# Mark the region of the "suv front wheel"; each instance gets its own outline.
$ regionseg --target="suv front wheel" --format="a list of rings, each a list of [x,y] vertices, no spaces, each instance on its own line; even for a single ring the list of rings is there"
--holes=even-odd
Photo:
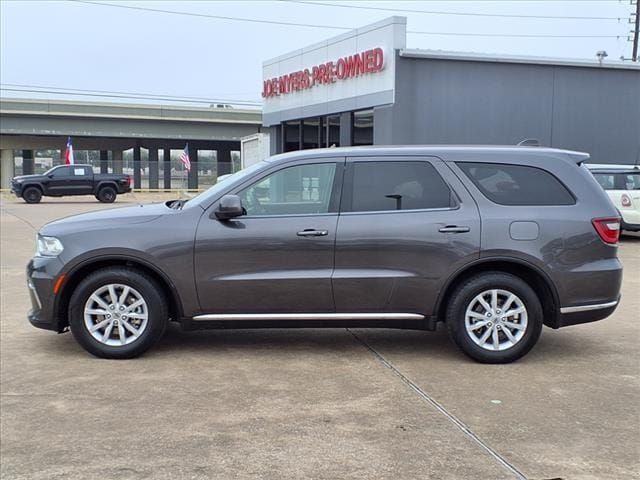
[[[29,186],[23,191],[22,196],[26,203],[33,204],[39,203],[42,197],[42,191],[37,187],[33,186]]]
[[[472,277],[457,287],[453,293],[447,310],[446,319],[450,336],[466,355],[477,361],[484,363],[508,363],[516,360],[525,355],[536,343],[540,335],[543,323],[542,307],[539,298],[531,287],[519,277],[504,272],[491,272]]]
[[[94,355],[104,358],[122,359],[135,357],[143,353],[160,339],[166,328],[168,320],[168,309],[160,288],[154,280],[139,270],[125,267],[109,267],[95,272],[88,276],[77,287],[70,298],[69,321],[72,334],[81,346]]]

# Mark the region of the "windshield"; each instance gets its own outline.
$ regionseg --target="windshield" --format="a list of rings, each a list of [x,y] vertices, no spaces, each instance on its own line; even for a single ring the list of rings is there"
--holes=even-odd
[[[202,192],[184,204],[183,209],[191,208],[197,205],[206,208],[211,201],[215,198],[223,191],[233,184],[241,182],[254,173],[268,166],[268,162],[261,161],[235,173],[223,179],[208,189]]]

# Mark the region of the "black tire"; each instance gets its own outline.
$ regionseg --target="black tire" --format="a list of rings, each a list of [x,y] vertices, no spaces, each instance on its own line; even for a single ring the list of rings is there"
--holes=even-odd
[[[168,308],[160,287],[155,280],[139,270],[126,267],[109,267],[94,272],[81,281],[72,294],[69,305],[69,321],[71,332],[78,343],[86,350],[97,357],[115,359],[127,359],[141,355],[158,341],[165,332],[168,322]],[[118,284],[128,286],[138,292],[146,303],[148,318],[146,326],[138,338],[127,344],[114,346],[105,344],[94,338],[85,324],[84,315],[85,305],[93,293],[99,289],[110,284]]]
[[[530,351],[539,339],[543,324],[543,313],[541,303],[534,290],[524,281],[518,277],[507,273],[494,271],[473,276],[457,286],[450,299],[446,313],[446,319],[449,335],[459,348],[469,357],[481,363],[494,363],[499,364],[512,362],[520,358]],[[475,343],[471,337],[474,333],[480,338],[489,328],[483,327],[468,334],[465,322],[465,317],[467,309],[477,296],[486,291],[494,289],[503,290],[515,294],[524,305],[527,317],[527,323],[522,336],[515,344],[503,350],[489,350]],[[498,330],[500,341],[508,341],[504,331]],[[514,321],[512,316],[511,324],[523,321],[519,320]],[[519,331],[513,330],[508,330],[512,334]],[[503,323],[500,328],[505,328]]]
[[[116,200],[117,194],[116,190],[110,186],[102,186],[99,190],[96,197],[100,202],[105,203],[112,203]]]
[[[34,186],[29,186],[22,192],[22,196],[25,202],[31,204],[35,204],[40,202],[42,197],[42,192],[39,188]]]

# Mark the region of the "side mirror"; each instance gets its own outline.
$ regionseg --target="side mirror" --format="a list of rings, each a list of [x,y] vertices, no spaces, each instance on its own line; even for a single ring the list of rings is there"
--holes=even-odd
[[[219,203],[214,212],[217,219],[222,220],[226,220],[241,216],[245,214],[245,211],[240,200],[239,196],[235,195],[226,195],[221,198]]]

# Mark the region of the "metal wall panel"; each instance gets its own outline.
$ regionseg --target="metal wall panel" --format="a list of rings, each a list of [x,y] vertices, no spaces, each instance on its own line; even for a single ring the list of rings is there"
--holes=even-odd
[[[591,155],[591,162],[596,163],[633,164],[640,156],[640,71],[618,70],[604,70],[577,68],[556,68],[554,86],[553,146],[588,151]]]
[[[592,161],[598,163],[633,163],[640,148],[640,71],[573,67],[552,65],[537,65],[433,59],[400,58],[397,63],[396,102],[393,108],[376,108],[376,144],[515,144],[524,138],[538,138],[542,145],[587,151],[592,154]]]

